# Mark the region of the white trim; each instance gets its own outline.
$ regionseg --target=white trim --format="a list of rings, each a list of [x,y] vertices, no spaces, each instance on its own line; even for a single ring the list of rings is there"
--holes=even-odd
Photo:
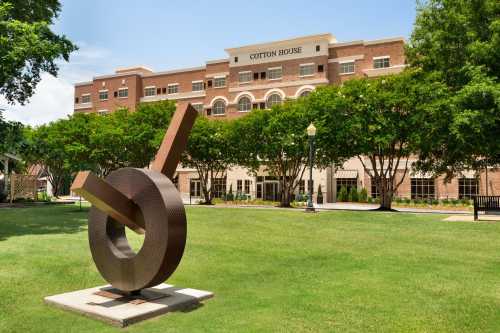
[[[180,84],[178,83],[171,83],[166,86],[168,87],[173,86],[177,86]]]
[[[310,85],[306,85],[301,87],[296,91],[294,98],[295,96],[296,100],[303,92],[307,91],[311,91],[311,92],[315,90],[317,88],[314,86]]]
[[[345,61],[341,61],[337,62],[339,63],[340,66],[340,64],[353,63],[355,64],[355,60],[343,60]]]
[[[204,80],[198,80],[194,81],[191,81],[192,84],[197,83],[204,83]]]
[[[382,56],[372,57],[372,60],[376,60],[388,58],[390,59],[391,57],[388,55],[384,56]]]
[[[363,60],[365,56],[363,55],[355,55],[351,56],[348,56],[344,57],[334,58],[328,59],[328,63],[339,63],[345,61],[352,61]]]
[[[228,75],[231,73],[227,72],[216,72],[218,73],[214,73],[206,74],[205,77],[208,78],[215,78],[213,79],[217,78],[230,76]]]
[[[286,95],[284,91],[280,89],[277,88],[269,90],[265,95],[264,98],[267,104],[267,100],[269,97],[270,96],[277,93],[278,94],[279,94],[283,101],[286,97]]]
[[[329,80],[326,78],[320,78],[316,79],[312,79],[292,81],[280,82],[276,82],[265,84],[256,84],[248,86],[229,88],[229,92],[233,92],[233,93],[245,91],[258,90],[270,89],[277,88],[284,88],[300,86],[310,84],[329,84]]]
[[[310,63],[299,64],[299,67],[306,66],[313,66],[317,64],[313,62],[312,62]]]
[[[233,101],[233,104],[238,104],[240,98],[245,97],[243,96],[249,97],[253,104],[254,103],[256,102],[255,96],[250,92],[248,91],[243,91],[236,96]]]
[[[252,73],[254,72],[249,70],[247,71],[239,71],[238,74],[241,74]]]
[[[104,92],[109,92],[109,89],[103,89],[98,91],[99,93]]]
[[[120,87],[119,89],[118,87],[117,98],[121,99],[125,99],[129,97],[128,94],[128,92],[129,88],[127,87]],[[120,97],[120,91],[124,91],[122,90],[127,90],[127,96],[124,96]]]
[[[210,108],[214,108],[213,107],[214,102],[220,99],[225,101],[226,105],[226,108],[229,104],[229,102],[227,98],[223,96],[218,96],[214,97],[211,101],[209,105],[210,105]]]
[[[91,96],[91,93],[84,93],[86,94],[81,94],[81,97],[87,96]]]
[[[190,103],[188,104],[195,105],[204,105],[204,103],[202,102],[193,102],[195,103]]]
[[[281,69],[282,71],[283,67],[284,66],[276,66],[278,67],[273,67],[267,68],[268,71],[273,70]]]
[[[156,90],[156,86],[146,86],[142,89],[144,90],[150,88],[155,88]]]
[[[183,73],[187,72],[200,71],[204,70],[207,68],[205,66],[201,66],[199,67],[194,67],[190,68],[178,69],[171,70],[158,72],[149,74],[141,75],[143,77],[153,77],[165,75]]]
[[[219,59],[206,61],[207,66],[208,65],[213,64],[226,63],[230,61],[229,58],[225,58],[227,59]]]
[[[109,113],[109,110],[107,109],[100,109],[102,110],[98,110],[97,113],[97,114],[101,115]]]

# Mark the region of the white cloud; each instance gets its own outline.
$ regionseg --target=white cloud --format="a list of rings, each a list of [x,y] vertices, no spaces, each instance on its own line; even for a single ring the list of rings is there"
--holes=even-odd
[[[2,115],[8,120],[19,121],[25,124],[32,125],[39,125],[62,118],[64,118],[73,113],[74,83],[85,81],[89,81],[97,74],[109,71],[111,59],[109,50],[92,47],[83,42],[79,42],[80,49],[72,55],[69,63],[59,62],[60,70],[57,78],[53,76],[45,73],[41,76],[42,80],[38,85],[35,93],[29,101],[24,106],[20,105],[8,105],[3,97],[0,95],[0,108],[6,108]]]

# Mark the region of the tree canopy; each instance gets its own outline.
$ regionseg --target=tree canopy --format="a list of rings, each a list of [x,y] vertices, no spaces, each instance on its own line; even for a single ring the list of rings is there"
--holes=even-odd
[[[37,85],[41,79],[41,73],[46,72],[57,77],[58,69],[57,60],[61,58],[68,61],[71,53],[78,48],[64,36],[55,34],[50,27],[60,10],[59,0],[51,0],[8,1],[0,0],[0,93],[11,103],[18,102],[23,104],[32,96]]]

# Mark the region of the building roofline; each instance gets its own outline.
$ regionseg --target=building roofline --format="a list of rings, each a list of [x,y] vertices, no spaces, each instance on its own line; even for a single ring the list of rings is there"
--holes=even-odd
[[[194,67],[178,69],[164,71],[158,72],[154,72],[150,74],[141,75],[144,77],[151,77],[165,75],[181,73],[188,72],[197,71],[201,71],[206,69],[206,67],[204,66],[200,66],[198,67]]]
[[[267,48],[269,47],[289,44],[321,40],[326,38],[330,43],[336,41],[335,37],[330,33],[326,33],[322,34],[318,34],[292,38],[275,41],[262,43],[254,44],[238,47],[231,48],[227,48],[224,50],[230,54],[237,52],[240,52],[256,50],[263,48]]]
[[[73,85],[75,86],[85,86],[92,85],[93,83],[93,81],[88,81],[84,82],[78,82]]]
[[[359,40],[346,42],[330,43],[329,48],[343,47],[357,45],[364,45],[364,46],[381,44],[395,42],[401,42],[406,43],[406,39],[404,37],[398,36],[400,37],[395,37],[387,38],[372,40],[364,41],[366,40]]]
[[[225,59],[219,59],[206,61],[206,63],[207,65],[223,63],[228,63],[230,60],[227,58],[223,58]]]

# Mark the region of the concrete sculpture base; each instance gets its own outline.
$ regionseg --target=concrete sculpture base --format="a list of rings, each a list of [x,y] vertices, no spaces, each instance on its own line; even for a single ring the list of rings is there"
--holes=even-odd
[[[123,327],[148,319],[173,311],[183,310],[187,310],[198,306],[201,301],[214,297],[212,292],[205,291],[187,288],[180,288],[165,284],[161,284],[155,287],[142,290],[140,294],[136,295],[126,295],[108,285],[108,286],[97,287],[51,296],[45,297],[45,302],[49,304],[109,323],[116,326]]]

